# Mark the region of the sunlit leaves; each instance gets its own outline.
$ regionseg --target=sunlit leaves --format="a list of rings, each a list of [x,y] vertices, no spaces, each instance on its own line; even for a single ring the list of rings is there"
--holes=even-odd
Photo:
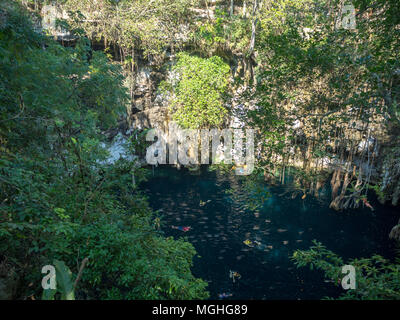
[[[228,87],[229,65],[224,62],[220,57],[216,56],[207,59],[189,55],[181,52],[178,56],[178,61],[174,69],[177,73],[179,78],[178,82],[173,88],[174,97],[171,102],[173,113],[173,118],[182,126],[188,128],[196,128],[217,127],[221,125],[227,114],[227,109],[223,106],[224,100],[224,95]]]

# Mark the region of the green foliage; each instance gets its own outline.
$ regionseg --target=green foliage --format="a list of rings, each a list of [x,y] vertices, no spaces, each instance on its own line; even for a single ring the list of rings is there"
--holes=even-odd
[[[327,164],[331,160],[348,161],[357,168],[349,179],[356,182],[357,176],[362,177],[357,196],[349,194],[336,208],[358,206],[360,194],[366,195],[372,172],[365,172],[359,164],[378,160],[371,150],[360,151],[358,146],[366,137],[374,136],[380,144],[390,135],[392,142],[379,156],[378,166],[395,180],[398,175],[396,161],[388,160],[386,165],[381,165],[387,156],[396,154],[396,143],[400,125],[397,113],[400,90],[398,72],[400,65],[399,8],[396,1],[367,0],[353,1],[356,12],[356,30],[347,30],[338,26],[343,1],[281,0],[277,1],[263,1],[263,6],[257,13],[258,23],[257,27],[254,60],[254,84],[243,96],[243,100],[257,106],[248,112],[248,124],[257,129],[256,143],[261,146],[261,155],[258,160],[258,165],[265,167],[266,171],[272,172],[291,163],[298,167],[302,166],[305,172],[325,170],[323,163]],[[385,196],[378,193],[382,202],[389,200],[395,205],[398,201],[398,184],[386,180],[380,183]],[[353,161],[357,156],[358,162]]]
[[[228,48],[234,53],[238,54],[242,54],[247,52],[249,45],[251,33],[251,20],[239,15],[230,16],[227,12],[221,9],[215,9],[215,19],[205,21],[198,25],[194,33],[194,39],[197,45],[206,53],[211,54],[224,51]]]
[[[143,194],[136,187],[146,175],[133,161],[121,160],[109,166],[106,161],[108,154],[101,131],[114,125],[123,112],[127,96],[122,84],[121,68],[107,59],[103,53],[91,51],[89,41],[81,37],[74,47],[63,47],[54,41],[34,32],[26,13],[15,2],[7,1],[0,4],[0,232],[0,261],[6,256],[20,276],[17,298],[38,297],[42,296],[40,267],[56,260],[66,263],[56,262],[57,284],[63,299],[72,299],[74,293],[77,299],[190,299],[207,297],[206,282],[193,277],[190,270],[195,250],[188,242],[165,237],[155,228],[154,217]],[[78,260],[89,259],[81,277],[77,291],[73,293],[70,280],[78,274]],[[46,292],[42,298],[51,298],[54,292]],[[134,171],[137,184],[131,184]]]
[[[54,266],[56,270],[56,281],[58,289],[61,294],[61,299],[64,300],[75,300],[74,289],[73,283],[71,278],[72,274],[69,268],[67,267],[63,261],[54,260]]]
[[[26,15],[14,1],[4,0],[0,5],[0,251],[4,252],[22,276],[20,297],[40,294],[38,267],[54,259],[65,261],[71,266],[82,257],[90,257],[90,262],[83,274],[77,298],[206,298],[205,283],[189,273],[195,248],[183,240],[165,239],[155,227],[160,222],[149,209],[145,198],[131,182],[133,172],[139,183],[145,176],[145,171],[124,159],[111,166],[105,164],[107,155],[100,132],[113,126],[124,110],[127,99],[120,65],[108,61],[112,56],[133,72],[137,66],[138,51],[153,62],[160,62],[168,50],[172,53],[184,47],[209,58],[180,53],[173,69],[178,78],[159,87],[171,94],[173,118],[186,128],[221,127],[228,113],[224,105],[229,85],[229,66],[220,57],[235,63],[238,84],[246,83],[244,97],[249,125],[257,130],[257,145],[261,148],[257,166],[267,173],[276,172],[300,155],[305,164],[295,175],[304,182],[296,184],[303,192],[321,178],[320,173],[309,171],[310,162],[330,158],[345,162],[353,159],[350,150],[355,150],[361,135],[355,127],[357,122],[365,126],[364,136],[371,131],[397,138],[399,131],[400,12],[397,0],[354,0],[357,31],[335,27],[343,1],[297,0],[258,1],[259,7],[252,10],[253,1],[247,1],[247,14],[228,14],[226,3],[218,2],[214,17],[195,19],[195,9],[210,3],[196,0],[159,1],[137,0],[99,0],[94,8],[91,0],[59,0],[70,15],[71,20],[58,22],[77,36],[76,46],[66,48],[35,32]],[[399,297],[398,266],[376,255],[370,258],[350,261],[358,268],[358,290],[346,292],[343,298],[377,299]],[[355,175],[343,189],[359,193],[357,202],[364,197],[360,188],[373,188],[382,200],[398,201],[399,188],[398,139],[392,139],[384,151],[384,179],[379,187],[369,187],[368,183],[356,186]],[[309,251],[296,251],[293,257],[298,266],[309,265],[323,270],[337,284],[343,260],[316,242]],[[242,187],[250,196],[248,207],[255,211],[268,195],[265,189],[256,189],[250,178]],[[91,50],[90,41],[103,41],[107,55]],[[142,154],[144,145],[131,137],[130,150]],[[367,159],[370,163],[371,153],[359,154],[359,163]],[[292,128],[295,121],[303,123],[300,129]],[[249,50],[252,37],[256,40],[254,50]],[[339,158],[340,154],[350,154],[350,159]],[[30,5],[45,2],[29,0]],[[370,176],[361,170],[357,176]],[[231,170],[229,166],[219,165],[225,170]]]
[[[130,56],[133,50],[139,49],[143,50],[145,56],[160,56],[164,54],[165,48],[168,44],[174,47],[180,47],[184,39],[192,37],[189,30],[188,35],[180,26],[184,22],[190,26],[193,22],[192,18],[193,13],[190,9],[191,6],[198,4],[199,0],[178,0],[174,1],[164,0],[153,1],[143,0],[122,0],[118,1],[98,0],[99,5],[94,7],[91,0],[65,0],[62,7],[74,13],[79,13],[80,18],[74,20],[71,24],[71,28],[82,28],[90,38],[100,40],[105,40],[106,43],[111,43],[116,44],[121,47],[122,52],[114,52],[115,55],[122,54],[121,61]],[[86,19],[102,21],[102,24],[92,23],[87,23]]]
[[[217,127],[222,124],[228,112],[223,105],[224,97],[229,84],[228,79],[230,68],[220,57],[216,56],[209,58],[202,58],[184,53],[179,53],[177,63],[174,67],[174,71],[178,73],[179,79],[173,88],[174,97],[171,102],[174,113],[173,117],[182,127],[195,129],[200,128]]]
[[[54,297],[57,292],[61,294],[61,300],[75,300],[74,285],[71,277],[72,275],[70,270],[63,261],[54,260],[53,265],[56,271],[56,289],[44,289],[43,291],[42,300],[54,300]]]
[[[314,245],[308,250],[298,250],[293,253],[292,259],[297,267],[304,267],[308,265],[312,271],[314,269],[322,270],[325,274],[325,278],[331,281],[335,285],[340,286],[344,274],[341,273],[342,267],[346,264],[354,266],[356,271],[356,289],[351,289],[342,294],[338,299],[349,300],[377,300],[400,299],[400,268],[399,259],[395,262],[390,261],[378,255],[374,255],[369,258],[353,259],[346,263],[337,255],[315,240]]]

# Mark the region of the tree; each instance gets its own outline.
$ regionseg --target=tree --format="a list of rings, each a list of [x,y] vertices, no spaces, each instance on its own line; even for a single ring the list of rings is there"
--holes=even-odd
[[[195,251],[189,242],[164,237],[155,225],[156,215],[150,210],[145,197],[132,182],[133,169],[139,184],[145,176],[144,169],[138,169],[133,161],[121,160],[111,166],[107,164],[108,151],[104,147],[105,137],[100,132],[115,125],[118,118],[123,115],[127,95],[122,83],[123,79],[121,67],[109,61],[102,52],[92,52],[88,39],[79,35],[75,47],[63,47],[52,39],[35,32],[26,12],[12,0],[0,3],[0,142],[0,262],[18,275],[18,289],[15,298],[41,297],[42,293],[40,269],[56,260],[65,262],[75,279],[82,261],[88,260],[75,293],[76,299],[190,299],[207,297],[206,282],[193,276],[190,269]]]
[[[202,58],[184,53],[179,53],[177,62],[173,70],[177,75],[178,80],[169,87],[172,91],[173,97],[171,103],[171,108],[173,112],[173,117],[182,127],[195,129],[200,128],[219,127],[223,122],[227,114],[227,110],[223,105],[225,96],[228,88],[229,65],[224,62],[220,57],[216,56],[209,58]],[[168,83],[164,87],[168,89]]]

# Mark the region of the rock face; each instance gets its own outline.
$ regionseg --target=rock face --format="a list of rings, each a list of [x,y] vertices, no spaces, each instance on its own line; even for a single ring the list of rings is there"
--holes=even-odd
[[[151,107],[144,110],[131,115],[130,120],[132,128],[141,130],[147,128],[158,128],[164,131],[166,131],[168,127],[168,108],[165,106],[157,106],[155,107]]]
[[[150,62],[148,63],[141,61],[138,67],[138,71],[135,76],[131,107],[128,111],[128,122],[130,127],[134,129],[156,128],[165,129],[168,125],[168,102],[167,97],[157,93],[157,85],[166,77],[166,73],[157,70],[157,66],[153,66]]]
[[[154,94],[154,90],[156,89],[156,83],[157,79],[155,79],[154,73],[149,66],[145,66],[141,65],[140,68],[135,77],[135,86],[132,99],[132,111],[133,113],[142,111],[152,103],[153,98]]]
[[[51,4],[49,5],[44,5],[41,12],[42,19],[41,22],[41,26],[39,26],[39,30],[41,28],[49,32],[59,40],[67,41],[75,39],[70,32],[58,26],[56,22],[59,19],[65,19],[65,20],[69,18],[68,13],[59,6],[57,5]]]

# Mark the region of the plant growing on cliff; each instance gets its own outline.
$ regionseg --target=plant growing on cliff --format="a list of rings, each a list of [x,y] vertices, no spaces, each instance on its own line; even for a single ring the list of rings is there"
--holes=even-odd
[[[223,61],[221,57],[215,56],[208,58],[203,58],[190,55],[186,53],[179,53],[177,63],[172,70],[177,73],[179,78],[175,85],[172,86],[173,96],[171,103],[171,109],[173,113],[173,119],[177,121],[182,127],[195,129],[200,128],[219,127],[223,122],[227,114],[227,110],[223,105],[225,96],[229,83],[229,65]]]

